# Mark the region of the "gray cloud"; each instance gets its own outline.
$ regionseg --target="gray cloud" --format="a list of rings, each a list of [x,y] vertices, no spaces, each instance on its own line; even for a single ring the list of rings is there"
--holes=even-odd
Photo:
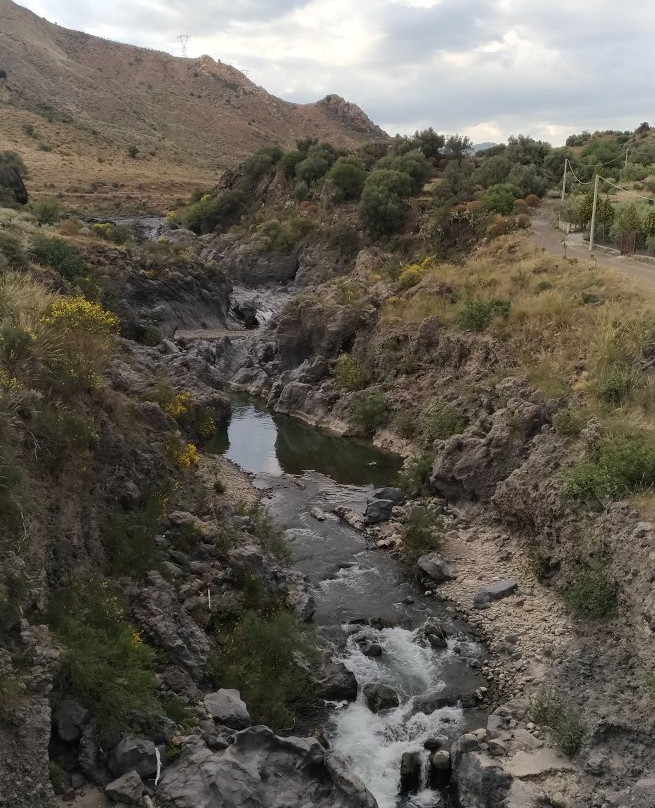
[[[297,102],[310,101],[334,91],[359,104],[375,121],[396,131],[431,125],[444,132],[467,131],[479,139],[497,139],[521,132],[562,142],[566,134],[586,128],[632,128],[649,117],[655,71],[651,56],[652,32],[655,28],[655,4],[634,0],[595,0],[591,10],[588,0],[568,0],[567,4],[543,0],[357,0],[210,0],[118,0],[102,5],[81,0],[21,0],[22,4],[60,24],[116,39],[179,53],[176,36],[190,34],[189,55],[206,53],[248,71],[249,77],[273,93]]]

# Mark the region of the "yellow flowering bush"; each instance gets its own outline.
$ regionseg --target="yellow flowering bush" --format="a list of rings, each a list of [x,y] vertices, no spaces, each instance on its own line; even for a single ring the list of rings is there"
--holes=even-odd
[[[186,391],[182,391],[174,395],[174,396],[171,400],[163,405],[164,411],[173,418],[178,419],[188,413],[192,400],[191,392]]]
[[[197,465],[200,461],[200,455],[196,446],[192,443],[182,441],[178,433],[177,437],[168,444],[168,453],[177,468],[183,471],[186,471]]]
[[[83,331],[89,334],[106,336],[118,331],[119,320],[115,315],[103,309],[100,305],[81,296],[56,299],[50,306],[48,311],[41,321],[47,326],[60,326],[68,330]]]

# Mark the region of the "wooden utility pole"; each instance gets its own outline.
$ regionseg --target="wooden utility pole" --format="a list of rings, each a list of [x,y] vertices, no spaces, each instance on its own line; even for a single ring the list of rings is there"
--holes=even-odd
[[[592,215],[590,229],[589,246],[589,250],[593,251],[594,242],[595,224],[597,208],[597,203],[600,175],[597,173],[595,177],[594,192],[592,210]]]
[[[563,182],[562,189],[561,200],[562,206],[564,203],[566,188],[567,172],[568,162],[568,158],[565,158],[564,172],[563,177]]]

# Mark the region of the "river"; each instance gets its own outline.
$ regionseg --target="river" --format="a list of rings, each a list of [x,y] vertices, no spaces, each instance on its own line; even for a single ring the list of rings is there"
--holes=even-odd
[[[331,511],[337,505],[347,505],[362,512],[375,487],[394,484],[401,460],[369,445],[320,431],[288,417],[270,413],[261,403],[246,399],[236,399],[229,424],[215,438],[212,446],[254,477],[254,484],[266,492],[264,502],[281,525],[297,566],[309,577],[317,607],[314,619],[319,631],[357,677],[360,690],[355,703],[334,705],[323,731],[333,747],[346,754],[382,808],[444,806],[444,796],[428,788],[428,751],[423,747],[426,739],[437,739],[446,749],[454,738],[480,721],[476,710],[453,705],[433,710],[429,699],[455,693],[471,693],[484,682],[474,666],[485,650],[471,638],[466,626],[455,621],[442,603],[424,594],[403,565],[384,551],[368,546],[364,536],[342,523]],[[399,707],[375,714],[367,708],[361,687],[376,682],[391,686],[400,697]],[[421,787],[412,794],[400,794],[400,760],[403,752],[421,752],[423,770]],[[439,651],[422,642],[421,629],[428,620],[442,623],[448,635],[448,647]],[[376,659],[362,654],[361,633],[384,649]],[[327,520],[319,522],[309,512],[316,506],[327,514]]]

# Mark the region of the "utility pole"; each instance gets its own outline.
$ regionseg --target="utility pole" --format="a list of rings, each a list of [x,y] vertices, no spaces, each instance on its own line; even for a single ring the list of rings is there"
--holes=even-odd
[[[177,38],[181,45],[182,53],[182,58],[187,58],[187,47],[190,36],[188,35],[181,35],[177,37]]]
[[[595,225],[597,206],[597,201],[600,175],[596,174],[595,178],[594,191],[592,210],[592,215],[590,229],[589,250],[593,252],[594,240]]]
[[[561,200],[562,206],[564,203],[566,188],[567,172],[568,162],[568,158],[565,158],[562,191]]]

